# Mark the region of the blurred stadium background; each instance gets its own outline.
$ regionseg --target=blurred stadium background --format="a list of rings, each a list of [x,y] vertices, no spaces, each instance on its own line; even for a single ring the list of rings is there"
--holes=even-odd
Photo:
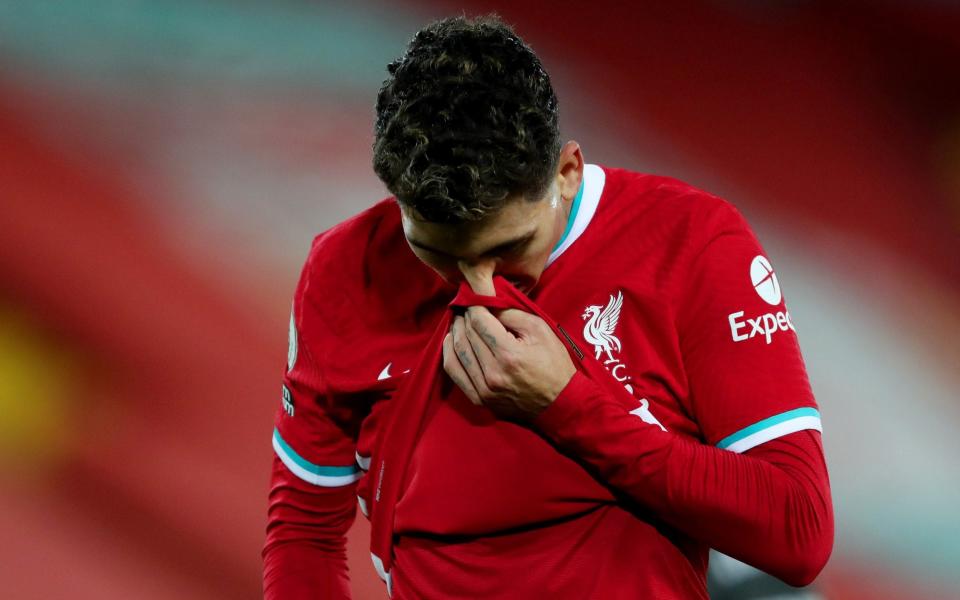
[[[565,135],[582,143],[588,161],[677,176],[733,200],[753,223],[780,276],[822,409],[836,511],[837,537],[833,559],[817,583],[820,596],[831,599],[960,598],[960,232],[960,6],[949,1],[677,0],[670,2],[400,2],[185,0],[92,0],[59,2],[0,0],[0,596],[13,599],[86,598],[258,598],[272,417],[279,403],[291,293],[313,235],[386,195],[369,167],[373,100],[389,62],[418,27],[436,16],[496,10],[541,53],[559,91]],[[385,597],[368,560],[365,520],[351,533],[350,554],[356,599]]]

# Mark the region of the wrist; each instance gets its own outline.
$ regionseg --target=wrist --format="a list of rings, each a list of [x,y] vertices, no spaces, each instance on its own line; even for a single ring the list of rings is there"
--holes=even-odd
[[[597,390],[597,385],[579,370],[574,370],[566,384],[552,402],[534,418],[533,425],[539,430],[549,436],[554,432],[561,431],[568,421],[580,418],[582,412],[585,407],[585,400],[594,395]]]
[[[540,407],[538,414],[553,404],[563,393],[565,389],[569,386],[570,382],[578,371],[570,364],[570,368],[564,372],[558,373],[556,377],[550,385],[545,391],[539,403]]]

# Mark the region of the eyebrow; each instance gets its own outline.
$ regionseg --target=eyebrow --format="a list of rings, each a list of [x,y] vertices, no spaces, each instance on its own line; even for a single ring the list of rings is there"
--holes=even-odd
[[[530,242],[535,235],[536,231],[531,231],[511,239],[500,243],[493,247],[479,254],[484,256],[498,253],[515,248]],[[436,254],[453,258],[459,258],[448,253],[421,242],[413,238],[407,237],[408,241],[412,245]]]

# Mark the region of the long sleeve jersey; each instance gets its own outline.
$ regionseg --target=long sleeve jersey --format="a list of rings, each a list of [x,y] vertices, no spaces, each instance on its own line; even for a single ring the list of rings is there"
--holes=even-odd
[[[796,336],[776,273],[745,221],[728,203],[675,180],[588,165],[567,231],[530,299],[551,316],[580,351],[591,354],[636,402],[626,407],[580,373],[553,404],[528,426],[499,421],[481,408],[441,402],[425,417],[396,508],[390,589],[394,598],[627,598],[643,591],[656,598],[705,598],[706,551],[712,547],[797,585],[809,582],[821,569],[832,547],[832,511],[820,437],[820,415],[808,384]],[[297,289],[291,321],[291,344],[273,441],[275,455],[264,577],[267,598],[347,597],[343,542],[357,505],[366,513],[376,493],[367,470],[396,386],[414,364],[455,291],[418,262],[406,246],[395,202],[388,200],[316,238]],[[592,492],[564,483],[580,479],[598,484]]]

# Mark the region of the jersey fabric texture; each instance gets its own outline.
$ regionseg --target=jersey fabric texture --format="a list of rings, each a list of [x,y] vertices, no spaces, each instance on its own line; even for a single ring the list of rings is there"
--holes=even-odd
[[[706,551],[712,546],[798,585],[808,581],[829,554],[833,534],[828,482],[820,442],[820,419],[776,274],[746,222],[729,203],[672,179],[588,165],[565,234],[528,300],[555,324],[574,354],[584,354],[607,379],[600,382],[580,371],[550,408],[527,426],[497,420],[487,409],[472,406],[447,380],[444,401],[427,403],[424,414],[398,416],[390,409],[405,381],[418,375],[416,368],[458,292],[416,259],[404,241],[397,204],[391,198],[316,238],[296,291],[290,329],[290,348],[273,438],[275,457],[265,560],[265,589],[268,597],[347,597],[343,539],[358,503],[365,515],[376,506],[384,460],[370,460],[384,437],[385,422],[405,418],[419,421],[395,496],[390,554],[373,559],[393,598],[627,598],[643,592],[654,598],[705,598]]]

